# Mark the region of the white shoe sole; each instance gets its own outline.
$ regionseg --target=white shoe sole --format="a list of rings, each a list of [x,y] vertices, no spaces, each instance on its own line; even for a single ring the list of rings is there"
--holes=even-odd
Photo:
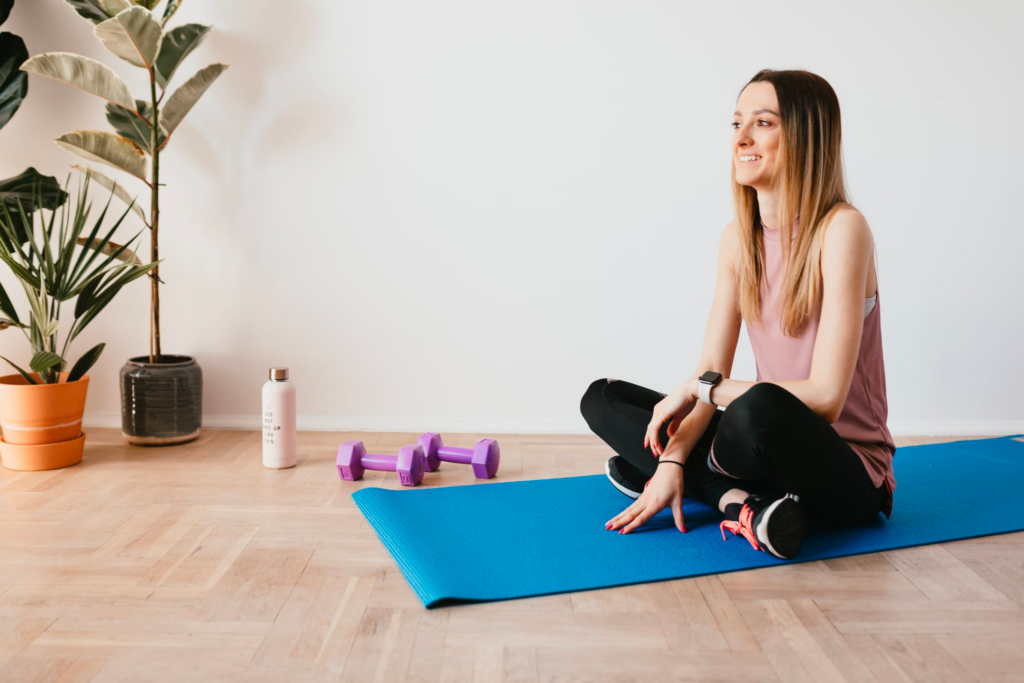
[[[765,512],[760,522],[755,531],[755,535],[760,543],[763,538],[763,543],[771,554],[781,559],[792,559],[784,556],[777,552],[768,540],[768,533],[767,533],[769,521],[772,514],[778,506],[788,499],[792,499],[796,502],[799,502],[799,497],[792,494],[788,494],[773,503]]]
[[[640,494],[624,487],[617,482],[615,480],[611,475],[610,470],[610,458],[605,465],[605,469],[606,475],[615,488],[630,498],[635,500],[639,498]]]

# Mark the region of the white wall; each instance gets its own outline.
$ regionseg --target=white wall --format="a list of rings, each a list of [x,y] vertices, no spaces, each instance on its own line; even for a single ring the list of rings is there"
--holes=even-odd
[[[300,428],[504,432],[584,432],[577,404],[589,381],[610,375],[668,391],[695,370],[711,303],[717,243],[731,212],[729,185],[731,114],[741,86],[761,67],[809,69],[830,80],[843,106],[846,168],[853,200],[872,225],[879,253],[881,304],[891,426],[895,434],[1024,432],[1021,193],[1019,27],[1024,24],[1024,3],[1012,2],[711,3],[591,1],[193,1],[185,2],[174,22],[213,22],[215,31],[183,67],[182,78],[215,60],[232,64],[177,132],[162,160],[163,350],[197,356],[205,372],[205,422],[208,426],[257,427],[259,392],[269,365],[289,365],[299,390]],[[106,128],[100,99],[33,76],[29,98],[0,136],[0,178],[32,165],[62,178],[75,159],[49,141],[74,128]],[[140,281],[110,306],[81,338],[74,356],[102,340],[109,344],[93,374],[86,424],[119,426],[117,371],[127,357],[147,353],[148,287]],[[64,0],[19,0],[5,29],[23,35],[31,53],[68,50],[113,65],[142,96],[141,72],[105,52]],[[28,363],[26,340],[11,329],[0,336],[0,354]],[[732,376],[753,380],[754,362],[744,333]]]

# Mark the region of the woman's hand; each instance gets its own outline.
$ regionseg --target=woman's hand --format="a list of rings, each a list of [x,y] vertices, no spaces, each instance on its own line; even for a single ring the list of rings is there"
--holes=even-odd
[[[683,487],[683,468],[675,464],[665,464],[665,467],[658,466],[654,476],[648,483],[640,497],[624,511],[606,523],[606,529],[613,530],[621,528],[620,533],[627,533],[640,526],[666,507],[671,507],[676,526],[681,532],[686,532],[682,511]]]
[[[655,405],[652,418],[648,426],[644,441],[644,448],[651,448],[654,456],[659,457],[664,454],[659,438],[659,432],[662,424],[667,420],[671,420],[667,430],[670,437],[674,435],[683,419],[692,411],[698,398],[695,378],[691,378],[681,385]]]

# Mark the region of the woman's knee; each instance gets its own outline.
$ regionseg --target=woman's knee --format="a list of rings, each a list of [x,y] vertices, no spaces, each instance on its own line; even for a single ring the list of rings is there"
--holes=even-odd
[[[773,412],[768,406],[776,404],[779,398],[779,392],[787,392],[777,385],[769,383],[757,383],[728,405],[721,418],[717,434],[728,433],[731,437],[750,436],[761,433],[771,425]]]
[[[608,408],[608,404],[604,394],[604,389],[610,381],[606,378],[602,378],[591,383],[584,394],[581,400],[580,407],[581,413],[588,425],[596,432],[595,425],[600,423],[602,417]]]
[[[744,479],[755,479],[767,476],[772,468],[757,455],[763,450],[763,445],[770,439],[770,432],[776,424],[773,411],[768,406],[779,400],[779,392],[786,392],[781,387],[768,383],[757,383],[738,398],[730,403],[721,417],[717,428],[711,458],[721,473]]]

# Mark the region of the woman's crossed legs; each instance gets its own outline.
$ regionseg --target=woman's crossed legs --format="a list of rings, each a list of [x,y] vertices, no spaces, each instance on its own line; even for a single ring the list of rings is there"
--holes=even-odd
[[[777,385],[761,381],[731,403],[726,410],[718,410],[688,458],[684,468],[684,495],[701,501],[724,512],[728,503],[742,503],[748,494],[799,495],[815,525],[847,525],[863,523],[876,517],[886,494],[885,487],[875,488],[860,459],[833,427],[790,392]],[[658,392],[621,380],[600,379],[591,384],[581,402],[581,412],[593,431],[634,467],[650,478],[657,467],[657,459],[642,444],[654,407],[664,396]],[[669,442],[665,424],[658,435],[663,446]]]

